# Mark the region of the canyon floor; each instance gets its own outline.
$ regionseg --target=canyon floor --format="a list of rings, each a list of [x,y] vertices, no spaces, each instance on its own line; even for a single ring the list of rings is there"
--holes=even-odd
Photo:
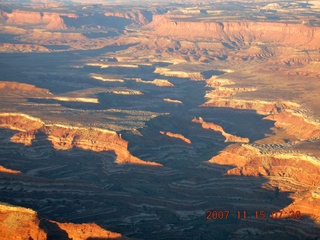
[[[317,1],[228,1],[171,3],[110,3],[101,0],[93,4],[82,1],[39,1],[3,1],[0,8],[0,239],[99,239],[262,239],[319,239],[320,232],[320,5]]]

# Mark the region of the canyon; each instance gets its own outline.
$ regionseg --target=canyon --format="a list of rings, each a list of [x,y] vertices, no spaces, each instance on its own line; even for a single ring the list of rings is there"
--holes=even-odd
[[[320,39],[319,4],[315,1],[276,1],[272,3],[265,1],[201,1],[143,1],[119,1],[111,3],[103,0],[93,3],[86,1],[16,1],[4,1],[0,9],[0,86],[0,235],[25,239],[202,239],[318,239],[320,232],[319,192],[320,180],[320,118],[319,97],[320,57],[319,46]]]

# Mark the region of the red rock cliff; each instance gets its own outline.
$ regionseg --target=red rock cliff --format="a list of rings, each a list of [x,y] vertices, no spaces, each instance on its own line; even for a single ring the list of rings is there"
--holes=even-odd
[[[232,22],[196,21],[192,21],[185,16],[163,15],[155,15],[151,23],[146,27],[152,28],[157,35],[164,36],[168,36],[180,39],[201,39],[203,38],[215,40],[228,43],[239,46],[245,45],[249,43],[254,44],[268,43],[270,45],[284,45],[298,48],[302,45],[304,49],[317,49],[320,41],[320,29],[315,27],[310,27],[298,24],[273,23],[269,22],[260,22],[238,21]]]
[[[98,152],[105,151],[113,151],[117,156],[116,163],[126,163],[147,165],[156,166],[161,166],[163,165],[153,162],[146,162],[132,155],[128,149],[128,142],[120,137],[116,132],[103,129],[66,126],[55,124],[47,125],[39,119],[25,114],[13,113],[2,113],[0,116],[0,127],[12,129],[20,131],[11,138],[11,141],[18,143],[22,143],[26,145],[31,145],[37,131],[44,133],[48,136],[48,140],[51,141],[54,148],[64,150],[70,149],[76,147],[87,150],[90,150]]]

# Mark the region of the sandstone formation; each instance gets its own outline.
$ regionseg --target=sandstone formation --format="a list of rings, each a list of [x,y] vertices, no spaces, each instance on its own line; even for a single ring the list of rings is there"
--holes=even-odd
[[[90,77],[94,79],[106,82],[124,82],[124,80],[122,79],[117,79],[109,78],[102,76],[94,74],[90,74]]]
[[[267,116],[265,119],[275,121],[275,127],[283,129],[289,134],[294,136],[296,139],[301,140],[306,140],[316,138],[320,138],[320,123],[308,118],[308,117],[302,115],[289,110],[281,112],[280,113]]]
[[[273,177],[277,178],[277,185],[280,186],[280,191],[283,187],[287,192],[291,190],[285,188],[291,180],[299,186],[299,189],[295,189],[294,202],[282,210],[288,214],[283,214],[283,217],[290,217],[289,212],[300,210],[303,215],[309,215],[319,223],[320,217],[320,211],[314,208],[320,204],[319,198],[316,195],[311,193],[320,185],[320,159],[318,158],[297,153],[263,153],[257,148],[253,146],[244,144],[245,145],[232,145],[209,160],[210,163],[215,164],[232,166],[232,168],[226,172],[226,175],[232,175],[253,176],[257,177],[264,176],[272,179]],[[287,183],[282,186],[282,181],[286,181]]]
[[[14,10],[10,13],[5,13],[3,14],[3,18],[5,19],[8,24],[25,25],[43,25],[48,29],[66,29],[66,26],[63,20],[60,15],[61,14],[49,12],[38,12],[26,11],[18,10]],[[70,17],[74,17],[74,15],[70,15]]]
[[[5,173],[15,174],[22,173],[20,171],[9,169],[4,167],[0,165],[0,172]]]
[[[215,87],[215,89],[207,93],[206,96],[209,100],[200,106],[205,107],[222,107],[247,110],[255,110],[258,114],[267,115],[264,119],[275,121],[275,127],[287,131],[285,132],[299,140],[306,140],[320,137],[319,123],[302,114],[298,114],[299,110],[300,104],[288,101],[276,102],[257,100],[249,100],[233,98],[234,95],[240,92],[245,92],[256,91],[256,88],[222,87],[225,85],[233,85],[232,81],[225,79],[221,79],[214,77],[207,80],[207,87]]]
[[[173,84],[167,80],[159,79],[155,79],[151,81],[146,81],[139,79],[135,79],[136,82],[142,82],[140,83],[150,84],[162,87],[172,87],[175,85]]]
[[[149,18],[153,15],[151,14],[153,13],[145,11],[133,10],[134,11],[126,12],[108,12],[103,15],[107,16],[111,16],[123,18],[131,20],[135,25],[142,26],[147,24],[151,21],[150,20]]]
[[[181,134],[169,132],[160,131],[161,134],[174,138],[180,139],[185,142],[189,144],[191,144],[191,140],[185,137]]]
[[[301,154],[295,153],[284,153],[280,154],[274,153],[269,153],[263,154],[256,148],[250,145],[242,145],[232,145],[223,151],[218,155],[208,161],[212,163],[235,166],[226,173],[232,176],[232,174],[250,176],[282,176],[291,178],[299,182],[315,186],[320,183],[319,167],[320,165],[319,159]]]
[[[49,52],[51,51],[47,48],[43,46],[35,44],[18,44],[4,43],[0,43],[0,52],[24,52],[22,53],[31,52]]]
[[[193,80],[203,80],[205,79],[201,72],[192,72],[182,71],[172,70],[168,68],[157,67],[154,72],[154,73],[158,73],[162,75],[167,76],[183,78],[189,78]]]
[[[148,165],[153,166],[160,166],[162,165],[154,162],[146,162],[132,155],[128,150],[128,142],[121,138],[116,132],[97,128],[84,128],[60,125],[58,124],[46,124],[39,119],[31,117],[28,115],[16,113],[2,113],[0,116],[0,127],[7,128],[20,131],[21,132],[15,134],[11,139],[13,142],[20,143],[27,145],[31,145],[36,133],[41,132],[46,134],[49,141],[51,142],[55,149],[66,150],[75,147],[98,152],[105,151],[114,151],[117,157],[116,162],[120,164],[124,163]]]
[[[39,227],[40,221],[36,212],[30,209],[19,207],[8,206],[1,204],[0,207],[0,234],[3,239],[11,239],[14,237],[17,239],[29,239],[42,240],[47,239],[47,235],[45,231]]]
[[[83,240],[95,238],[112,239],[122,239],[122,234],[111,232],[104,229],[93,223],[85,224],[63,223],[47,220],[40,220],[37,213],[31,209],[0,204],[0,236],[4,239],[26,239],[43,240],[54,237],[61,239],[66,239]]]
[[[236,88],[217,87],[216,89],[207,93],[206,93],[205,97],[208,98],[212,99],[215,98],[224,98],[232,96],[236,94],[236,93],[243,92],[247,92],[256,91],[256,88],[248,88],[234,87]]]
[[[173,103],[182,104],[182,101],[174,99],[166,98],[162,99],[167,102]]]
[[[99,103],[99,100],[97,98],[93,98],[77,97],[71,97],[57,96],[54,96],[50,97],[44,97],[40,99],[45,99],[61,101],[66,102],[76,102],[93,103]]]
[[[201,105],[204,107],[221,107],[237,109],[249,110],[253,110],[257,111],[258,114],[264,115],[275,114],[280,112],[283,110],[295,108],[299,106],[300,105],[290,102],[273,102],[258,100],[248,100],[238,99],[218,98],[214,98],[209,100],[205,103]]]
[[[303,46],[304,49],[317,49],[320,36],[320,32],[318,28],[305,26],[296,24],[274,23],[267,22],[233,21],[227,22],[219,21],[201,21],[201,22],[189,20],[187,15],[166,15],[157,15],[153,16],[153,21],[145,27],[153,29],[156,34],[162,36],[168,36],[181,39],[192,39],[196,40],[203,39],[211,39],[229,44],[230,48],[239,47],[243,47],[250,44],[258,44],[262,42],[269,45],[282,44],[280,45],[296,47]]]
[[[46,94],[51,94],[50,91],[44,88],[39,88],[34,85],[22,83],[16,82],[0,81],[0,90],[2,90],[8,92],[13,90],[14,91],[19,91],[20,94],[24,92],[25,93],[29,93],[29,95],[31,91],[33,93]]]
[[[192,122],[199,123],[203,126],[201,127],[205,129],[210,129],[216,131],[216,132],[220,132],[225,138],[225,142],[239,142],[246,143],[250,142],[250,139],[248,138],[244,138],[233,135],[225,132],[223,128],[219,125],[212,123],[205,122],[201,117],[198,119],[194,118],[192,121]]]
[[[122,239],[122,235],[121,234],[105,230],[96,224],[92,223],[81,224],[67,223],[61,223],[53,221],[51,222],[54,223],[58,225],[61,229],[67,232],[69,238],[75,240],[99,239]]]

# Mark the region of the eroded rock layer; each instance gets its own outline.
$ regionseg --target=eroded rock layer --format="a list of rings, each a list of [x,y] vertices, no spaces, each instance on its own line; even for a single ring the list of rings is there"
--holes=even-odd
[[[168,36],[183,39],[213,39],[229,44],[230,47],[242,47],[246,45],[263,43],[274,44],[279,44],[287,46],[298,47],[303,46],[304,49],[317,49],[320,36],[320,32],[318,28],[305,26],[296,24],[273,23],[269,22],[232,21],[228,22],[221,21],[217,22],[211,21],[203,21],[201,22],[189,20],[188,15],[155,15],[152,22],[147,27],[154,29],[155,33],[162,36]]]
[[[294,153],[274,153],[266,151],[262,152],[257,148],[251,145],[232,145],[222,151],[216,156],[215,156],[208,161],[213,164],[218,164],[231,166],[233,167],[226,172],[226,175],[251,176],[255,176],[278,177],[277,181],[281,182],[278,185],[283,191],[281,183],[282,181],[295,182],[300,186],[300,190],[297,189],[293,197],[296,200],[291,204],[283,210],[289,212],[293,209],[295,211],[300,210],[305,215],[311,215],[313,219],[319,221],[320,217],[320,212],[313,208],[320,203],[319,199],[315,195],[310,194],[315,191],[320,184],[320,159],[302,154]],[[289,214],[284,214],[284,217],[289,217]],[[283,188],[287,190],[286,187]]]
[[[18,143],[22,143],[26,145],[31,145],[33,140],[35,139],[35,134],[40,132],[46,134],[48,138],[51,142],[55,149],[66,150],[75,147],[98,152],[105,151],[113,151],[117,156],[116,163],[122,163],[141,164],[155,166],[160,166],[162,165],[154,162],[147,162],[131,155],[131,154],[128,150],[128,142],[123,139],[117,133],[112,131],[94,128],[83,128],[59,125],[47,125],[39,119],[28,116],[29,115],[14,113],[2,113],[0,116],[1,121],[0,126],[4,128],[14,129],[20,131],[11,138],[11,141]]]
[[[241,142],[246,143],[250,142],[250,139],[248,138],[244,138],[227,133],[224,130],[221,126],[214,123],[210,123],[206,122],[200,117],[199,119],[193,119],[192,122],[199,123],[201,124],[202,128],[206,129],[210,129],[221,133],[225,138],[225,142]]]
[[[12,239],[13,236],[16,239],[25,239],[44,240],[49,238],[70,239],[84,240],[93,238],[114,239],[123,239],[121,234],[108,231],[93,223],[86,224],[63,223],[42,219],[40,220],[37,212],[27,208],[5,205],[0,203],[0,234],[3,239]]]

